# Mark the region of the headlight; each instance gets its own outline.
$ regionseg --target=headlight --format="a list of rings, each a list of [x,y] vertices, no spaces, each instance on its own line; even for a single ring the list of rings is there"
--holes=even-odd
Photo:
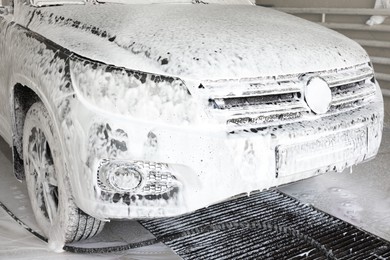
[[[76,93],[81,99],[93,105],[95,108],[126,116],[130,116],[138,119],[159,122],[164,122],[182,125],[192,123],[196,120],[199,110],[186,86],[182,80],[178,78],[152,74],[144,72],[131,70],[84,59],[83,58],[74,56],[70,62],[70,68],[72,80]]]

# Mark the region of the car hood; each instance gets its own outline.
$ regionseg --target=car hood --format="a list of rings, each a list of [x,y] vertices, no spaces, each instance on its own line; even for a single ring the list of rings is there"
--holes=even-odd
[[[262,7],[248,6],[173,4],[138,5],[106,4],[102,5],[68,6],[45,7],[38,9],[29,17],[25,18],[27,27],[62,46],[82,56],[106,63],[137,70],[189,79],[203,80],[234,79],[281,75],[310,72],[351,66],[368,61],[368,55],[358,44],[336,32],[293,16]]]

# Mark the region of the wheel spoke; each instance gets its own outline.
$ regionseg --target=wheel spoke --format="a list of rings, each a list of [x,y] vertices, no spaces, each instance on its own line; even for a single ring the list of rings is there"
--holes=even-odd
[[[53,223],[55,215],[56,215],[57,207],[57,206],[54,200],[53,199],[50,186],[46,183],[44,183],[43,186],[43,195],[46,207],[46,210],[47,212],[51,223]]]
[[[58,200],[58,187],[54,165],[49,145],[43,132],[39,129],[33,129],[31,132],[30,142],[28,149],[29,154],[27,159],[27,164],[29,168],[29,173],[34,176],[36,197],[46,217],[52,224],[57,214]]]
[[[29,154],[28,162],[29,162],[28,164],[31,170],[30,171],[31,173],[35,173],[37,176],[39,180],[40,178],[40,174],[41,176],[40,172],[39,161],[38,163],[32,154]]]
[[[47,181],[49,185],[57,187],[58,185],[57,181],[54,175],[53,177],[53,174],[49,174],[48,179],[47,177]]]

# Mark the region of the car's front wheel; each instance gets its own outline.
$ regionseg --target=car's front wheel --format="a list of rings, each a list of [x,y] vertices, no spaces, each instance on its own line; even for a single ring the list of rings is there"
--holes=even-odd
[[[55,138],[52,121],[47,110],[42,102],[36,102],[29,110],[26,116],[24,127],[23,140],[23,152],[24,166],[27,186],[33,211],[37,222],[46,236],[51,240],[54,240],[59,243],[68,243],[92,237],[97,234],[102,230],[104,223],[86,214],[78,208],[75,204],[71,194],[65,170],[60,156],[61,152],[59,143]]]

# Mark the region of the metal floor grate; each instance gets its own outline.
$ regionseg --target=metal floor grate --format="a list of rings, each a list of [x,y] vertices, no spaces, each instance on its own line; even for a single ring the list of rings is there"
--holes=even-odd
[[[158,238],[167,234],[178,233],[207,225],[220,224],[231,222],[260,222],[291,228],[309,236],[331,251],[336,259],[390,259],[390,243],[371,234],[365,232],[343,221],[302,203],[277,191],[271,190],[235,199],[205,208],[188,215],[172,218],[141,221],[140,223]],[[293,237],[289,235],[273,231],[253,228],[233,228],[218,230],[211,230],[205,233],[191,233],[187,236],[179,237],[165,243],[184,259],[327,259],[323,253],[305,241]]]

